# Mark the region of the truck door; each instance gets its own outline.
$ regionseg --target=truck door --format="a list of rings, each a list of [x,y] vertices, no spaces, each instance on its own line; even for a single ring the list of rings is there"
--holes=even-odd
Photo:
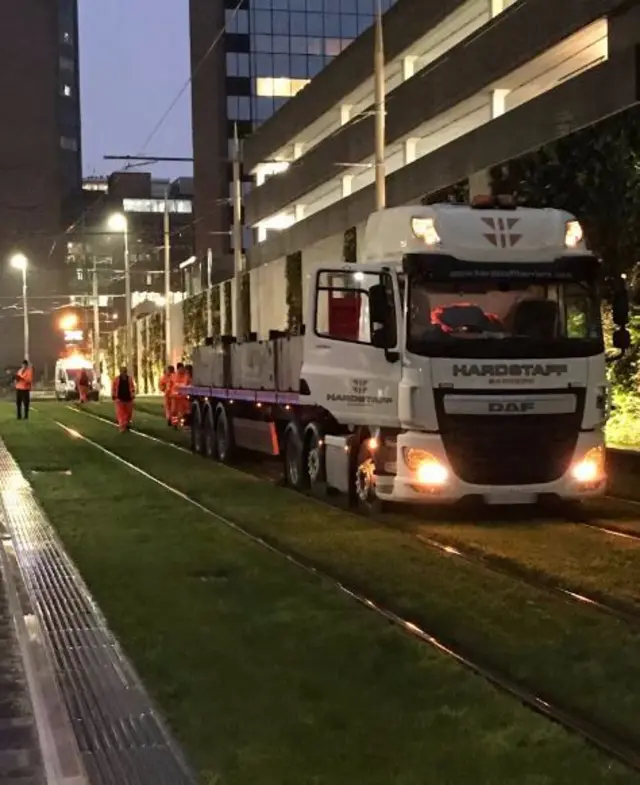
[[[311,289],[310,322],[306,331],[302,378],[310,394],[302,400],[327,408],[339,422],[356,425],[361,424],[392,427],[398,422],[398,392],[401,375],[401,310],[397,277],[394,271],[381,270],[380,266],[350,265],[341,268],[321,269],[316,272],[315,284]]]

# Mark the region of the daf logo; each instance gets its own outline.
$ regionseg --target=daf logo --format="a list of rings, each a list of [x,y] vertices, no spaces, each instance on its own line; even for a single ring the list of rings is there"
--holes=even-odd
[[[520,222],[520,218],[493,218],[483,217],[481,221],[493,231],[483,235],[492,245],[502,248],[512,248],[519,242],[522,237],[522,233],[515,233],[511,230]]]
[[[535,404],[532,402],[523,401],[519,402],[490,402],[488,405],[489,412],[493,414],[524,414],[533,412],[535,409]]]

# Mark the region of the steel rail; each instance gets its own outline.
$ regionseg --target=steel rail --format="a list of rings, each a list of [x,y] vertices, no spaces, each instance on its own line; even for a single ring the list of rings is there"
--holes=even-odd
[[[555,704],[552,699],[535,693],[489,665],[478,660],[473,653],[445,641],[432,632],[405,618],[391,608],[372,599],[306,559],[252,532],[236,522],[221,515],[193,498],[64,423],[54,420],[57,425],[72,438],[83,441],[127,468],[143,477],[259,546],[333,588],[411,636],[434,649],[485,680],[500,691],[518,700],[521,704],[581,737],[590,744],[634,770],[640,771],[640,751],[632,738],[625,738],[585,716]]]
[[[551,595],[571,604],[591,608],[605,615],[616,618],[630,625],[640,626],[640,608],[614,598],[595,595],[584,591],[581,587],[549,579],[543,580],[537,577],[529,570],[520,568],[512,559],[494,556],[479,549],[466,547],[457,541],[447,541],[402,529],[377,516],[376,521],[397,531],[401,531],[416,540],[429,549],[447,557],[456,558],[483,569],[518,582],[528,587]],[[131,433],[142,438],[174,449],[186,454],[192,455],[191,450],[171,442],[136,429],[131,429]],[[117,428],[114,422],[104,416],[69,406],[67,408]],[[329,501],[302,493],[305,497],[319,504],[324,504],[334,509],[341,509]],[[255,475],[236,467],[224,467],[245,475],[255,477]]]

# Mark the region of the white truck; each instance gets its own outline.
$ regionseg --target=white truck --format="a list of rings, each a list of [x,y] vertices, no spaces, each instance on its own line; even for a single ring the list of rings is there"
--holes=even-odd
[[[365,230],[365,261],[354,265],[329,262],[312,273],[306,329],[301,337],[272,333],[270,340],[239,343],[229,337],[216,346],[199,347],[194,353],[190,419],[193,451],[224,462],[231,462],[237,447],[283,457],[286,482],[294,488],[345,492],[353,504],[369,511],[390,502],[433,503],[477,497],[491,504],[531,503],[546,495],[575,500],[603,493],[605,485],[604,436],[608,394],[599,292],[600,263],[585,245],[581,224],[564,210],[517,208],[507,201],[485,198],[467,206],[447,204],[391,208],[371,214]],[[626,293],[622,290],[614,303],[615,345],[623,350],[628,342]]]

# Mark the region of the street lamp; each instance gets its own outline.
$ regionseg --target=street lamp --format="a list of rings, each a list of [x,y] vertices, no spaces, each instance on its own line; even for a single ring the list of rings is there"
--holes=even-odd
[[[128,221],[126,216],[121,213],[115,213],[110,216],[108,223],[109,229],[114,232],[122,233],[124,244],[125,289],[126,323],[126,347],[125,362],[131,372],[131,367],[133,336],[132,329],[132,309],[131,284],[128,233]]]
[[[22,272],[22,297],[23,305],[24,359],[29,360],[29,324],[27,294],[27,280],[28,258],[22,253],[15,253],[10,260],[11,267]]]

